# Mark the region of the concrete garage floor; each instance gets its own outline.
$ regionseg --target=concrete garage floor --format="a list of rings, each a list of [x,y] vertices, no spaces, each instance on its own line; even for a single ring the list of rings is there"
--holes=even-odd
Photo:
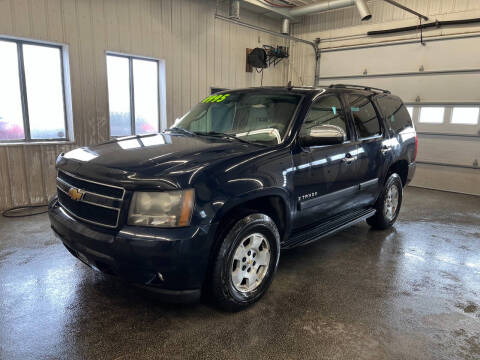
[[[207,305],[199,304],[186,306],[166,305],[116,279],[94,272],[72,257],[52,236],[46,215],[16,220],[0,219],[0,359],[134,359],[153,358],[178,359],[414,359],[480,359],[480,198],[413,188],[406,190],[403,211],[394,229],[382,232],[373,231],[365,224],[358,225],[321,242],[282,253],[279,270],[269,292],[256,306],[237,314],[222,313]]]

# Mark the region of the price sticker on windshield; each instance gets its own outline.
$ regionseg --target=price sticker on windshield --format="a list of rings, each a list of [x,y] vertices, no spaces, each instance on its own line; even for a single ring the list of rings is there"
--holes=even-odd
[[[218,95],[212,95],[206,98],[201,102],[203,103],[220,103],[226,100],[230,95],[231,94],[220,94]]]

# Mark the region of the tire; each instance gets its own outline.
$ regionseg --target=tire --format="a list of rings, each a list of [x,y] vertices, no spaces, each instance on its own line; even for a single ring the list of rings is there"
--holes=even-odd
[[[367,219],[367,223],[373,228],[383,230],[390,228],[396,221],[401,207],[403,196],[403,187],[401,179],[399,175],[393,172],[386,181],[384,188],[375,205],[376,212],[375,215]],[[396,207],[394,198],[395,190],[396,192],[397,196]]]
[[[272,219],[265,214],[253,213],[242,218],[229,229],[225,229],[219,234],[226,234],[223,240],[219,239],[221,244],[214,259],[213,272],[211,279],[211,293],[213,300],[221,309],[233,312],[239,311],[246,308],[257,301],[264,295],[272,281],[278,265],[280,254],[280,236],[276,225]]]

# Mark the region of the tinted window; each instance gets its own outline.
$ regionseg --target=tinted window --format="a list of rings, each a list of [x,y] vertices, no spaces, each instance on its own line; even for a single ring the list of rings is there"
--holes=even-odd
[[[334,125],[340,127],[347,135],[348,133],[343,107],[339,99],[335,96],[329,96],[325,97],[322,97],[313,104],[307,117],[305,120],[300,133],[300,136],[308,134],[311,128],[315,126],[326,125]]]
[[[407,108],[405,107],[400,99],[391,97],[382,97],[377,100],[381,110],[386,119],[387,125],[390,129],[397,133],[408,127],[412,127],[412,123],[411,116]]]
[[[381,130],[378,118],[375,110],[372,104],[368,98],[364,96],[354,95],[348,95],[348,99],[351,107],[352,114],[354,121],[356,127],[360,138],[365,138],[381,134]]]

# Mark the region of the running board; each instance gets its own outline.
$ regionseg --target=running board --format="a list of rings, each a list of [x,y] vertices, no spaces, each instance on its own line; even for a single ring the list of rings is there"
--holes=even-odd
[[[376,210],[371,208],[367,209],[362,209],[340,216],[334,218],[318,225],[298,233],[295,233],[282,245],[282,249],[288,249],[310,243],[331,235],[337,232],[363,221],[375,214]]]

